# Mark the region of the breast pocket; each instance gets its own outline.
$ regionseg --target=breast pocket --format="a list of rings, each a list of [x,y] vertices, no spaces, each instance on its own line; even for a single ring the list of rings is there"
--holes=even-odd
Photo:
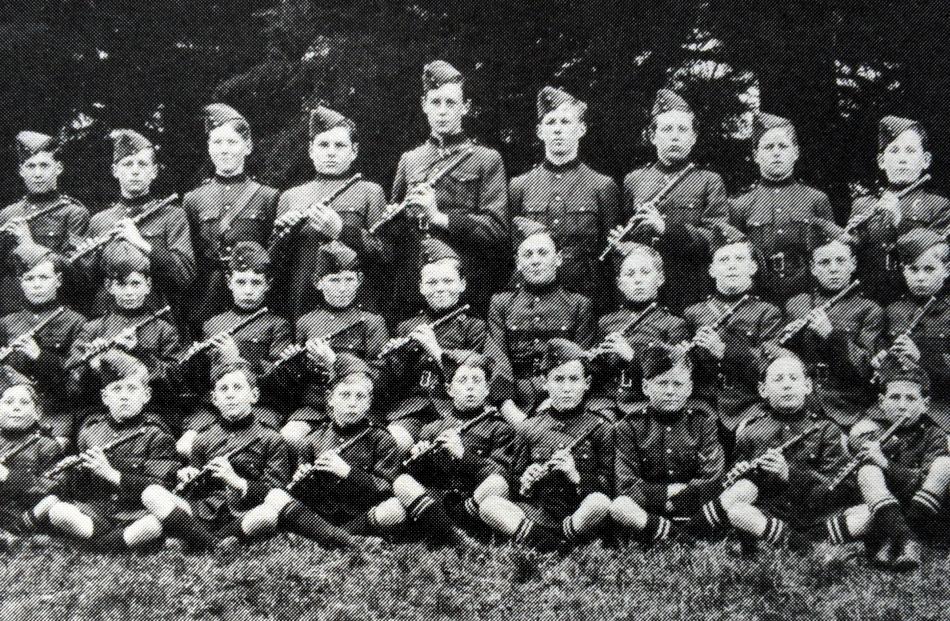
[[[911,230],[914,228],[926,228],[932,219],[930,210],[922,200],[918,199],[914,199],[905,211],[905,218],[907,223],[901,230]]]
[[[684,198],[675,197],[661,202],[658,209],[666,217],[668,225],[691,224],[695,224],[699,222],[703,207],[703,202],[698,198]]]
[[[365,206],[357,203],[348,201],[339,205],[335,205],[334,208],[340,216],[342,223],[344,227],[361,229],[367,227],[366,210]]]
[[[261,244],[264,240],[265,232],[270,224],[266,221],[263,213],[258,209],[244,211],[233,219],[226,234],[231,242],[246,241],[256,241]]]
[[[439,200],[441,209],[445,211],[458,211],[469,212],[474,211],[478,208],[479,188],[480,180],[478,174],[461,172],[452,172],[435,187],[441,190]]]
[[[565,205],[564,220],[562,228],[562,236],[567,245],[596,246],[598,231],[598,211],[596,205],[577,203],[569,203]]]
[[[34,239],[39,245],[56,250],[63,247],[65,239],[65,228],[62,222],[56,220],[48,217],[43,217],[30,224],[31,233]]]
[[[243,339],[239,343],[239,348],[242,356],[248,361],[254,363],[258,362],[266,358],[269,353],[270,341],[264,335]]]
[[[689,476],[696,471],[698,464],[698,457],[699,445],[697,439],[690,437],[677,438],[674,445],[670,447],[672,451],[671,461],[677,474],[685,476]]]

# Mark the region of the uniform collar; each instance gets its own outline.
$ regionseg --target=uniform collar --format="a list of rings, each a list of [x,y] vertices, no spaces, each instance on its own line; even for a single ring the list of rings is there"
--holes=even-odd
[[[464,411],[457,409],[453,404],[451,408],[451,416],[456,419],[462,421],[470,420],[483,414],[486,409],[484,405],[482,407]]]
[[[315,173],[314,180],[319,182],[326,181],[330,181],[347,179],[352,176],[350,171],[348,170],[343,172],[335,174],[321,173]]]
[[[460,133],[444,136],[437,136],[431,133],[427,141],[438,148],[442,148],[443,149],[458,146],[469,140],[467,136],[464,132],[458,132]]]
[[[555,164],[550,162],[546,157],[542,164],[545,169],[553,173],[561,173],[576,170],[582,164],[578,156],[561,164]]]
[[[145,305],[132,309],[124,309],[113,303],[111,306],[111,310],[112,314],[126,318],[136,318],[143,317],[149,313],[149,309]]]
[[[131,211],[133,211],[140,207],[147,205],[154,200],[152,195],[150,192],[140,196],[129,198],[120,196],[118,203],[119,204],[127,208]]]
[[[253,425],[255,420],[254,409],[253,405],[248,414],[237,420],[233,421],[228,420],[219,414],[218,418],[219,424],[224,430],[233,431],[248,429]]]
[[[674,412],[668,412],[659,410],[650,405],[648,408],[648,414],[652,416],[659,421],[664,423],[668,422],[672,423],[678,421],[683,418],[686,409],[681,409]]]
[[[750,295],[750,291],[746,290],[735,294],[724,294],[718,291],[712,296],[713,299],[731,306],[735,304],[746,295]]]
[[[24,310],[34,314],[42,314],[57,308],[61,305],[60,301],[55,297],[53,299],[41,304],[33,304],[28,301],[24,301]]]
[[[803,407],[793,412],[785,412],[777,410],[768,405],[767,408],[772,417],[777,420],[783,422],[795,422],[807,419],[811,414],[807,408],[808,407]]]
[[[223,176],[216,173],[214,175],[214,180],[223,185],[234,185],[242,183],[248,180],[249,178],[247,174],[242,172],[232,176]]]
[[[773,188],[788,187],[794,185],[797,181],[793,175],[791,175],[781,180],[772,180],[760,176],[759,183],[762,187]]]
[[[622,308],[637,314],[644,312],[650,305],[656,302],[656,300],[652,300],[644,302],[634,302],[624,298],[621,302]]]
[[[232,303],[231,310],[235,315],[243,317],[249,316],[257,312],[263,307],[263,303],[254,308],[248,309],[238,307]]]
[[[523,289],[529,294],[537,296],[543,296],[552,293],[557,290],[560,286],[557,279],[556,279],[549,283],[540,285],[528,283],[527,281],[522,281]]]
[[[105,420],[111,429],[118,431],[131,429],[141,425],[144,420],[144,411],[133,417],[122,421],[118,421],[112,418],[111,414],[107,411],[105,415]]]
[[[339,426],[336,422],[331,420],[331,427],[338,435],[346,437],[351,437],[363,431],[369,427],[369,421],[365,418],[345,426]]]
[[[0,429],[0,438],[8,441],[15,442],[21,441],[31,436],[41,432],[41,430],[38,424],[34,424],[29,427],[22,429],[12,430],[14,429]]]
[[[654,167],[661,172],[665,174],[671,174],[680,172],[689,165],[690,161],[685,160],[671,164],[666,164],[658,160],[654,163]]]
[[[32,203],[43,203],[52,201],[60,197],[60,193],[58,189],[54,189],[46,192],[34,193],[27,193],[25,197],[25,201]]]
[[[907,183],[899,183],[901,184],[892,183],[888,181],[885,186],[886,190],[892,192],[896,193],[901,191],[908,187],[920,179]]]
[[[561,422],[567,422],[575,419],[581,416],[585,411],[585,404],[583,401],[580,405],[570,410],[562,411],[557,410],[552,406],[548,411],[551,417]]]

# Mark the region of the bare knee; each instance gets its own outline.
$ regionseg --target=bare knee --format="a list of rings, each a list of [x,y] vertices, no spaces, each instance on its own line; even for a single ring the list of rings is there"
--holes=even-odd
[[[301,421],[289,421],[280,429],[280,435],[289,443],[293,444],[299,442],[309,434],[312,429],[308,423]]]
[[[395,497],[406,507],[425,493],[425,488],[409,474],[402,474],[395,479],[392,486]]]
[[[399,448],[403,452],[408,452],[414,444],[415,442],[411,434],[402,426],[394,423],[389,425],[387,429]]]

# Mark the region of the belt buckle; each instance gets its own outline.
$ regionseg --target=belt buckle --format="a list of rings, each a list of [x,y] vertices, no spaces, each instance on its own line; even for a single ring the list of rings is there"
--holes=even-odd
[[[632,387],[633,383],[632,378],[628,377],[626,369],[621,372],[619,383],[620,388],[628,389]]]
[[[829,371],[829,366],[825,363],[818,363],[815,367],[815,380],[820,383],[827,382],[830,376]]]
[[[885,271],[896,271],[898,268],[898,261],[895,255],[895,250],[888,248],[885,257]]]
[[[434,375],[430,370],[426,369],[420,375],[419,382],[419,386],[423,388],[430,388],[435,384],[435,380]]]
[[[770,265],[773,271],[782,275],[786,270],[785,252],[777,252],[770,257]]]

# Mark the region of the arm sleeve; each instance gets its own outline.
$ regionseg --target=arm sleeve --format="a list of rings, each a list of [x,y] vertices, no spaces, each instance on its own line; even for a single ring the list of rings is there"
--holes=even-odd
[[[507,227],[509,222],[507,185],[503,163],[500,154],[492,151],[481,168],[480,190],[477,212],[467,213],[449,213],[448,229],[450,242],[454,247],[482,251],[492,248],[504,249],[507,238]]]

